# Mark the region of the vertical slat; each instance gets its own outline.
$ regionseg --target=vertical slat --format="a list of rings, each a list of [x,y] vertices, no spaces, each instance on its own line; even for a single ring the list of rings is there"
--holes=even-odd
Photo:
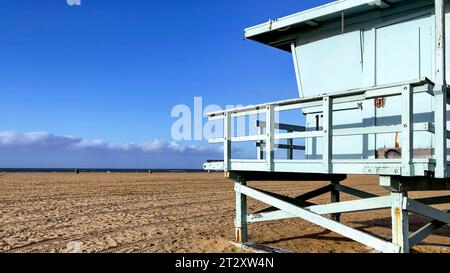
[[[445,0],[435,0],[436,38],[436,46],[435,51],[436,61],[435,82],[436,86],[435,95],[435,147],[436,163],[435,178],[447,178],[447,141],[446,137],[447,133],[447,121],[446,117],[447,97],[446,68],[445,20],[446,13],[445,10]]]
[[[231,149],[232,130],[231,125],[231,113],[226,112],[225,114],[224,121],[224,170],[226,171],[230,171]]]
[[[274,148],[275,120],[274,116],[275,112],[273,106],[267,106],[266,111],[266,143],[265,147],[266,149],[266,154],[267,170],[271,173],[274,169]]]
[[[264,151],[263,147],[264,141],[261,140],[261,141],[256,142],[260,145],[257,145],[257,159],[259,160],[263,160],[264,158]],[[258,120],[257,123],[257,132],[258,136],[261,136],[263,134],[264,128]]]
[[[323,97],[323,131],[324,135],[323,140],[323,165],[324,173],[332,173],[331,167],[332,151],[332,119],[333,121],[332,112],[332,98],[328,97]]]
[[[436,161],[435,178],[446,178],[448,173],[447,166],[447,128],[446,109],[447,103],[446,94],[440,90],[435,93],[435,108],[434,112],[435,116],[435,156]]]
[[[405,86],[402,94],[402,139],[401,143],[402,155],[402,176],[413,176],[412,170],[413,148],[413,94],[412,89],[410,85]]]
[[[235,184],[236,198],[236,207],[235,230],[235,239],[237,243],[245,243],[248,241],[247,220],[248,213],[247,212],[247,196],[241,192],[240,187],[242,186],[246,186],[246,181],[239,177]]]
[[[293,158],[293,139],[291,138],[287,140],[288,149],[287,150],[287,158],[288,160],[292,160]],[[294,131],[292,130],[288,130],[288,133],[292,133]]]
[[[392,243],[400,247],[400,251],[403,253],[409,253],[410,249],[409,240],[409,219],[408,212],[404,208],[404,203],[407,196],[405,192],[391,192],[392,202],[391,214],[392,220]]]

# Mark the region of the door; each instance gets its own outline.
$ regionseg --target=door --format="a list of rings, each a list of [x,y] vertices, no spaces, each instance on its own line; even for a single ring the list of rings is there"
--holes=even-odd
[[[416,80],[425,77],[432,79],[432,45],[431,18],[429,17],[416,19],[383,27],[376,30],[376,85],[381,85]]]

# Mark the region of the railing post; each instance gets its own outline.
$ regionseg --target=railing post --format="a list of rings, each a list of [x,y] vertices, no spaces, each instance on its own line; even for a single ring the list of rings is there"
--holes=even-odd
[[[331,97],[324,97],[323,100],[323,165],[324,173],[332,173],[332,122],[333,118],[332,111],[332,106],[333,102]]]
[[[264,141],[260,140],[258,141],[257,142],[257,159],[259,160],[263,160],[264,158],[264,149],[263,147]],[[259,120],[256,122],[257,130],[257,135],[259,136],[263,135],[264,127],[262,126],[260,121]]]
[[[402,176],[413,176],[413,155],[414,151],[413,144],[413,94],[411,85],[403,87],[402,100],[402,140],[401,144],[402,154]]]
[[[270,173],[274,171],[274,149],[275,119],[274,115],[275,115],[274,107],[271,105],[266,107],[266,146],[265,144],[266,151],[266,161],[267,169]]]
[[[436,59],[435,82],[436,86],[435,95],[435,153],[436,161],[435,178],[447,178],[447,117],[446,119],[447,111],[447,94],[446,71],[446,45],[445,40],[446,32],[445,28],[446,22],[445,0],[435,0],[435,13],[436,43],[435,53]]]
[[[288,144],[287,153],[287,158],[288,160],[292,160],[293,158],[293,145],[294,143],[292,138],[291,138],[287,140],[287,146]],[[292,130],[288,130],[288,134],[289,133],[295,132]]]
[[[232,137],[231,126],[231,113],[227,112],[226,111],[224,118],[224,169],[226,172],[232,170],[230,169],[231,161],[231,141]]]

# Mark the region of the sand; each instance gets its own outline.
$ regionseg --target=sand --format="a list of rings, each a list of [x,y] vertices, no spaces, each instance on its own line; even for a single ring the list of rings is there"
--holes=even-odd
[[[234,213],[234,200],[233,183],[225,179],[221,173],[208,174],[204,173],[103,174],[25,173],[2,173],[0,177],[0,252],[133,252],[166,253],[179,252],[244,252],[230,243],[234,237],[233,217]],[[305,253],[373,252],[373,250],[355,242],[299,219],[249,225],[249,238],[253,242]],[[390,236],[390,224],[389,211],[348,214],[343,217],[343,222],[358,229],[384,236]],[[326,184],[307,182],[256,182],[249,185],[293,196]],[[351,176],[344,184],[378,194],[387,194],[378,184],[377,177]],[[444,227],[427,239],[427,243],[450,247],[450,227]],[[424,252],[450,252],[443,248],[434,246],[416,246],[413,251]],[[428,220],[418,216],[411,216],[411,230],[415,230]],[[450,194],[449,192],[412,193],[412,197]],[[260,202],[249,201],[250,211],[264,207]],[[329,202],[329,196],[325,195],[313,200],[320,203]],[[440,205],[440,209],[450,209],[450,205]],[[343,195],[342,200],[351,200],[351,196]]]

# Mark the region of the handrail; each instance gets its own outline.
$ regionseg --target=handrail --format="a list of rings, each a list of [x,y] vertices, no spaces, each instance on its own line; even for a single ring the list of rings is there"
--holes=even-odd
[[[394,125],[390,126],[382,126],[360,127],[340,129],[333,129],[333,133],[332,136],[344,136],[361,135],[382,134],[393,133],[397,133],[402,131],[402,125]],[[323,137],[323,131],[322,130],[318,131],[296,132],[287,133],[283,133],[275,134],[274,137],[277,140],[284,140],[302,138],[308,138]],[[252,141],[265,140],[265,136],[259,135],[254,135],[250,136],[231,137],[232,142],[247,142]],[[418,132],[427,132],[434,133],[434,125],[430,123],[415,123],[413,131]],[[209,143],[220,143],[224,142],[224,138],[217,138],[213,139],[209,139]],[[450,138],[450,133],[448,137]]]
[[[423,78],[418,81],[411,81],[395,84],[370,87],[357,89],[353,89],[345,91],[329,94],[324,93],[324,94],[318,96],[285,100],[274,102],[229,109],[208,113],[207,116],[212,118],[217,117],[222,117],[227,113],[231,113],[233,116],[240,113],[246,112],[257,111],[254,113],[249,113],[246,115],[253,114],[263,113],[268,106],[280,107],[298,104],[316,102],[321,102],[324,97],[330,97],[334,99],[345,98],[350,98],[356,95],[364,95],[357,98],[353,98],[354,101],[373,98],[383,96],[391,96],[400,95],[405,86],[414,86],[414,93],[421,93],[426,92],[433,96],[434,83],[427,78]],[[338,102],[347,102],[344,99]],[[285,111],[280,109],[275,109],[278,111]],[[320,104],[315,104],[313,106],[317,106]],[[305,108],[300,106],[297,108]]]
[[[275,123],[275,128],[282,130],[294,131],[297,132],[302,132],[306,131],[306,127],[304,126],[295,125],[289,124],[279,123]],[[267,122],[258,120],[257,122],[256,120],[256,126],[259,127],[266,127],[266,123]]]
[[[288,159],[293,160],[293,150],[301,150],[306,147],[299,145],[293,145],[293,139],[314,138],[322,138],[323,145],[322,150],[322,173],[333,173],[333,155],[332,138],[338,136],[367,135],[374,134],[401,133],[402,138],[400,142],[402,148],[401,159],[401,176],[414,176],[413,159],[414,152],[413,141],[413,132],[420,131],[435,133],[437,126],[429,122],[419,123],[413,123],[413,94],[425,92],[434,96],[434,84],[426,78],[420,81],[361,89],[309,98],[297,99],[232,109],[208,114],[210,120],[224,119],[224,138],[209,139],[209,143],[224,143],[224,171],[230,171],[232,159],[231,154],[231,146],[233,142],[256,142],[258,160],[265,160],[267,171],[271,172],[275,170],[275,148],[288,149]],[[401,108],[401,124],[385,126],[377,126],[337,129],[333,127],[333,119],[334,105],[345,102],[365,100],[380,97],[393,96],[400,95],[402,103]],[[321,130],[308,131],[305,126],[293,125],[275,122],[275,112],[305,108],[307,107],[322,107],[323,123]],[[266,114],[265,121],[255,121],[259,131],[257,135],[243,136],[232,136],[231,129],[231,119],[252,114]],[[279,140],[288,140],[287,144],[275,143]],[[276,132],[276,130],[286,130],[286,133]],[[266,128],[264,134],[262,128]]]

